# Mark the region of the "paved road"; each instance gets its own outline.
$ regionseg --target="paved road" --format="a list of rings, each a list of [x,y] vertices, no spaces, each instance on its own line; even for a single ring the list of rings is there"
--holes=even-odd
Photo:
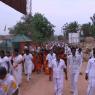
[[[33,73],[32,78],[33,79],[29,82],[27,82],[25,75],[23,78],[23,83],[21,87],[20,88],[20,95],[54,95],[53,82],[48,81],[48,76],[44,74],[39,74]],[[78,87],[79,89],[79,95],[86,95],[87,86],[87,82],[84,78],[84,72],[82,76],[81,74],[79,77]],[[64,86],[64,95],[72,95],[70,92],[70,81],[68,80],[67,82],[65,79]],[[84,71],[86,66],[85,67],[85,63],[82,69],[83,73]]]

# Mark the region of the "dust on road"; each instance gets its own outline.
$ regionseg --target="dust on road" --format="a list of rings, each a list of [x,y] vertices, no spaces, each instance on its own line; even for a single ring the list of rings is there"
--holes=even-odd
[[[20,91],[20,95],[54,95],[54,91],[53,82],[48,81],[48,76],[44,74],[39,74],[33,73],[32,78],[30,82],[27,82],[25,75],[23,78],[22,86],[21,84]],[[86,95],[87,85],[87,81],[83,78],[85,77],[85,73],[82,74],[84,75],[80,75],[79,78],[78,86],[79,90],[79,95]],[[64,95],[72,95],[72,93],[70,91],[70,78],[66,81],[65,79],[64,84]],[[82,72],[85,72],[85,68],[86,66],[84,63],[82,70]]]

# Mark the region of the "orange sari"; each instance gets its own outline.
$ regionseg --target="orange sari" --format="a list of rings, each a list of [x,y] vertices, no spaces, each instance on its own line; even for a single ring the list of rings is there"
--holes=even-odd
[[[40,62],[42,62],[40,53],[39,52],[36,56],[36,70],[37,72],[41,72],[42,63]]]

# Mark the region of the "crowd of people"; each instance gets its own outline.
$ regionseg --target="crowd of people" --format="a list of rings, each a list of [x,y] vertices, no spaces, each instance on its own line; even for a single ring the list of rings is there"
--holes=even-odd
[[[21,52],[17,49],[14,49],[13,53],[12,54],[8,51],[5,53],[2,49],[0,52],[0,95],[18,95],[20,86],[23,82],[22,79],[23,75],[23,71],[26,76],[26,80],[29,82],[30,81],[32,77],[32,73],[35,72],[38,74],[42,73],[43,72],[49,76],[49,81],[54,81],[54,95],[65,95],[64,90],[64,79],[68,80],[68,71],[70,74],[71,92],[74,95],[79,95],[78,92],[78,82],[79,74],[82,74],[81,71],[82,66],[83,62],[83,55],[82,48],[65,44],[62,42],[50,42],[46,44],[44,45],[46,46],[39,46],[34,49],[33,47],[29,48],[26,45],[23,53],[18,53]],[[87,67],[87,68],[85,71],[85,79],[90,81],[89,82],[87,91],[87,95],[94,95],[95,91],[95,68],[94,70],[95,62],[95,49],[94,47],[89,56]]]

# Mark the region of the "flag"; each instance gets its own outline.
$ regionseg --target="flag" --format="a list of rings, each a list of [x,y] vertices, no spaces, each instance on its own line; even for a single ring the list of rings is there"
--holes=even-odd
[[[6,26],[5,24],[4,31],[6,31]]]
[[[1,1],[6,4],[18,11],[24,14],[28,13],[26,11],[26,0],[0,0]]]

